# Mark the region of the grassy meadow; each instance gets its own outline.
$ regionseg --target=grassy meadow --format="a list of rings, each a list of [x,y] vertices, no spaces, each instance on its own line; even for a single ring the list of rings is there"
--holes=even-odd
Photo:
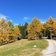
[[[47,47],[48,45],[47,41],[45,40],[31,40],[23,39],[12,43],[1,46],[0,47],[0,56],[42,56],[41,53],[41,51]],[[34,46],[35,44],[35,48]]]

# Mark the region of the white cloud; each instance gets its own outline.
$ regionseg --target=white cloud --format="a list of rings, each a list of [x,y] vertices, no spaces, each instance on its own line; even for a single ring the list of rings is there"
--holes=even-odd
[[[30,19],[27,17],[22,18],[25,20],[26,20]]]
[[[18,25],[20,24],[14,24],[14,26]]]
[[[41,21],[41,23],[44,23],[44,21]]]
[[[7,18],[8,17],[2,14],[0,14],[0,19],[3,18],[6,20]]]

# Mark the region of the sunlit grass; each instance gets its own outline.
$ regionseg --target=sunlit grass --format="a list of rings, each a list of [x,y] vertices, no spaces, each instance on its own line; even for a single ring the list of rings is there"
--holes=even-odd
[[[47,41],[45,40],[33,40],[29,41],[25,39],[25,40],[16,41],[16,42],[10,44],[4,45],[0,47],[0,56],[40,56],[40,54],[41,50],[46,48],[48,45]],[[33,46],[36,45],[36,47]]]

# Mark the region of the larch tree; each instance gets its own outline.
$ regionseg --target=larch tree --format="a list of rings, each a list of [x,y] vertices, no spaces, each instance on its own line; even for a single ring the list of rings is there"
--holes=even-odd
[[[56,36],[56,22],[54,23],[53,24],[53,35]]]
[[[7,37],[6,30],[7,25],[8,27],[7,23],[6,23],[4,18],[1,18],[0,23],[0,39],[1,45],[3,42],[3,45],[6,41]]]
[[[34,17],[32,21],[29,25],[28,23],[27,29],[28,35],[28,39],[39,39],[39,34],[42,30],[42,25],[39,20],[35,17],[35,19]]]
[[[50,17],[46,22],[45,24],[46,28],[52,28],[53,23],[55,22],[53,17]]]
[[[55,22],[53,17],[50,17],[46,22],[44,25],[44,26],[46,30],[47,35],[50,39],[51,38],[53,37],[51,36],[53,33],[53,25]]]
[[[20,30],[17,24],[14,28],[14,36],[19,39],[21,38],[21,35]]]
[[[13,23],[9,20],[7,23],[12,30],[14,27]]]

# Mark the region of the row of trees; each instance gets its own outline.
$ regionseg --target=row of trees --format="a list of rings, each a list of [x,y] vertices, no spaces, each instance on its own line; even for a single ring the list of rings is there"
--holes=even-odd
[[[18,26],[20,27],[20,29],[22,37],[21,38],[34,39],[41,39],[44,35],[44,37],[53,38],[51,37],[56,36],[56,22],[53,17],[48,18],[48,19],[45,23],[41,23],[36,17],[34,18],[33,18],[32,22],[28,24],[29,23],[25,23],[25,25]]]
[[[5,22],[5,21],[3,17],[0,21],[0,45],[3,44],[12,42],[18,39],[23,39],[21,38],[26,39],[30,39],[28,40],[36,39],[40,39],[44,36],[49,36],[47,37],[52,38],[52,36],[56,36],[56,22],[51,16],[43,25],[36,17],[34,18],[33,18],[32,22],[28,24],[28,23],[23,24],[25,25],[18,25],[14,26],[11,21]]]

